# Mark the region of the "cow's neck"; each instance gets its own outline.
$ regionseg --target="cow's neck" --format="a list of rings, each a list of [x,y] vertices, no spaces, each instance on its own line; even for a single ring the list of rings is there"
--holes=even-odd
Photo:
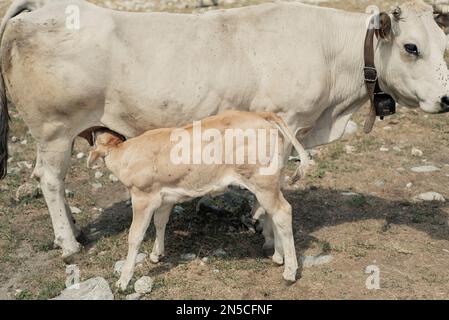
[[[353,114],[359,110],[369,99],[365,85],[363,73],[364,61],[364,44],[367,28],[366,22],[368,15],[362,14],[358,16],[352,15],[346,20],[343,27],[348,30],[344,32],[340,29],[330,29],[331,37],[340,41],[332,41],[326,46],[329,53],[328,62],[330,82],[334,84],[334,88],[331,88],[329,105],[317,121],[314,127],[305,138],[305,144],[309,147],[326,144],[341,138],[344,133],[347,124]],[[374,46],[376,47],[377,41],[375,40]]]

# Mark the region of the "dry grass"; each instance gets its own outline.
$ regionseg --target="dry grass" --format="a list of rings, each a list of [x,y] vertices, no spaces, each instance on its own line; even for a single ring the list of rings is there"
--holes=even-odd
[[[298,255],[314,255],[324,251],[335,257],[331,264],[304,269],[300,280],[294,286],[285,286],[281,279],[281,270],[264,257],[261,248],[263,240],[261,235],[249,232],[239,222],[240,212],[233,216],[221,216],[195,214],[195,203],[187,204],[185,214],[172,217],[167,233],[167,258],[159,266],[146,263],[136,271],[136,277],[146,274],[154,277],[156,286],[147,299],[252,299],[322,299],[449,298],[447,263],[449,256],[449,213],[446,205],[439,203],[415,204],[410,199],[421,192],[437,191],[449,199],[449,175],[448,115],[426,115],[421,112],[401,110],[385,122],[378,122],[371,136],[358,133],[349,138],[319,149],[316,166],[299,185],[286,191],[287,199],[293,204],[295,237]],[[61,251],[52,248],[53,235],[50,219],[42,197],[29,197],[17,202],[14,198],[15,191],[23,183],[30,182],[30,170],[23,169],[9,174],[6,180],[0,182],[0,298],[10,297],[18,299],[45,299],[55,296],[64,287],[65,267],[59,256]],[[74,216],[90,240],[76,262],[81,270],[82,279],[103,275],[112,285],[116,280],[113,271],[114,262],[124,258],[126,251],[126,236],[130,223],[130,208],[125,204],[126,194],[122,187],[109,181],[107,169],[99,168],[106,174],[99,181],[105,186],[99,191],[93,190],[94,172],[85,168],[84,160],[73,159],[73,165],[67,180],[69,189],[75,193],[69,199],[70,205],[82,209],[82,213]],[[34,143],[19,115],[12,109],[12,135],[29,142],[10,144],[13,168],[20,161],[34,162]],[[366,290],[364,268],[373,263],[381,270],[381,290]],[[429,162],[441,168],[440,172],[425,174],[411,173],[410,167]],[[362,11],[366,5],[358,1],[339,1],[330,6]],[[211,256],[210,261],[203,265],[199,259],[184,264],[180,259],[182,253],[195,253],[200,257]],[[141,250],[148,253],[151,249],[154,233],[152,227]],[[212,251],[221,247],[229,253],[224,257],[211,258]],[[76,141],[74,154],[88,149],[84,141]],[[424,151],[424,157],[411,157],[412,146]],[[348,154],[343,150],[346,144],[356,147],[355,154]],[[357,192],[358,196],[343,196],[342,191]],[[381,6],[386,9],[392,2],[381,1]],[[356,115],[356,122],[362,123],[363,115]],[[387,147],[389,152],[379,152],[381,146]],[[6,6],[0,2],[0,11]],[[405,187],[411,181],[412,188]]]

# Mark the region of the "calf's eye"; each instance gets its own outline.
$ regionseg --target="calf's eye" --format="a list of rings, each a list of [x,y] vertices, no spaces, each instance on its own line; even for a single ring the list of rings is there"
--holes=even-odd
[[[419,54],[418,47],[414,44],[406,44],[405,43],[404,48],[406,51],[408,53],[412,55],[418,56]]]

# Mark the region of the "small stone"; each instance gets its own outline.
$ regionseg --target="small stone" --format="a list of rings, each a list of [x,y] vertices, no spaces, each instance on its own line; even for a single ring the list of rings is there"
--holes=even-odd
[[[187,261],[191,261],[195,259],[196,257],[196,255],[192,253],[186,253],[188,254],[183,254],[181,255],[181,259]]]
[[[82,212],[79,208],[75,207],[70,207],[71,212],[74,214],[80,214]]]
[[[379,187],[383,187],[385,185],[385,181],[383,180],[376,180],[374,184],[376,185],[374,186],[381,188]]]
[[[86,155],[82,152],[81,152],[77,154],[76,157],[78,160],[83,159],[85,156]]]
[[[12,144],[13,143],[17,143],[19,140],[19,138],[15,136],[12,136],[11,139]]]
[[[141,296],[141,294],[139,293],[135,293],[127,295],[126,295],[125,299],[128,300],[140,300]]]
[[[301,256],[301,258],[302,266],[307,268],[308,267],[309,267],[326,264],[331,262],[333,260],[333,256],[331,255],[320,255],[316,256]]]
[[[151,293],[153,285],[153,280],[151,277],[147,276],[143,276],[135,282],[134,287],[136,293],[143,294]]]
[[[394,145],[393,150],[397,152],[401,152],[402,151],[400,147],[396,146],[395,147]]]
[[[387,126],[383,127],[383,130],[390,130],[393,128],[390,126]]]
[[[409,189],[411,188],[413,184],[410,182],[406,184],[406,188],[410,188]]]
[[[119,181],[119,180],[115,175],[111,174],[109,176],[109,180],[114,183]]]
[[[416,148],[412,148],[411,151],[412,156],[420,157],[423,156],[423,152],[420,150]]]
[[[379,149],[379,151],[384,152],[388,152],[389,150],[389,149],[383,146]]]
[[[341,195],[346,196],[357,196],[358,194],[359,193],[351,192],[342,192]]]
[[[221,271],[218,269],[214,269],[213,271],[214,273],[218,273]]]
[[[104,174],[102,172],[98,171],[96,172],[95,173],[95,179],[99,179],[103,177]]]
[[[209,262],[209,258],[208,257],[204,257],[200,260],[204,263],[208,263]]]
[[[348,154],[351,154],[355,152],[356,150],[357,149],[353,146],[349,145],[345,145],[344,150],[345,148],[345,152]]]
[[[21,145],[25,145],[29,142],[27,140],[23,140],[21,143]]]
[[[101,183],[95,183],[91,185],[93,186],[92,187],[97,190],[102,188],[103,187]]]
[[[223,257],[227,255],[227,253],[224,249],[220,248],[216,250],[213,253],[213,255],[219,257]]]
[[[124,260],[120,260],[116,262],[114,266],[114,273],[120,275],[124,264],[125,262]]]
[[[143,253],[139,253],[137,256],[136,260],[136,264],[142,264],[145,260],[147,256],[147,254]]]
[[[412,167],[411,170],[412,171],[416,173],[426,173],[430,172],[439,171],[440,169],[436,167],[431,165],[426,165],[428,166],[424,166]]]
[[[425,192],[427,193],[422,193],[415,197],[414,200],[417,201],[436,201],[445,202],[445,198],[440,194],[436,192]]]

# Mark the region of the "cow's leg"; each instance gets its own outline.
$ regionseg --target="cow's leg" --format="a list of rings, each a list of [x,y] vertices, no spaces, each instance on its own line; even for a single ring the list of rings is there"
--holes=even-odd
[[[123,266],[120,278],[116,284],[118,288],[125,291],[134,273],[135,264],[139,249],[151,220],[153,213],[161,204],[161,199],[159,195],[151,195],[141,194],[137,195],[133,192],[132,196],[133,214],[133,220],[130,229],[128,239],[128,245],[129,245],[127,257],[124,266]]]
[[[164,243],[165,239],[165,231],[173,206],[172,204],[164,205],[155,212],[154,217],[154,222],[156,230],[156,237],[153,248],[152,252],[150,255],[150,261],[154,263],[158,263],[161,257],[163,257],[165,253],[165,247]]]
[[[292,210],[290,204],[286,201],[281,192],[275,195],[271,193],[265,193],[257,195],[257,197],[261,204],[266,210],[267,215],[272,217],[275,241],[275,253],[272,260],[276,263],[282,263],[285,257],[285,264],[283,276],[285,280],[294,282],[296,279],[296,273],[298,268],[292,228]]]
[[[272,225],[271,217],[265,214],[264,208],[260,206],[259,202],[255,198],[252,210],[251,215],[253,219],[259,221],[259,223],[262,223],[262,234],[265,240],[264,244],[262,248],[266,256],[272,256],[274,247],[274,235]]]
[[[70,163],[72,141],[66,139],[38,145],[38,154],[36,167],[34,171],[34,175],[39,178],[42,191],[48,207],[55,235],[55,245],[60,246],[63,252],[62,257],[66,260],[81,249],[81,245],[77,242],[76,237],[79,232],[75,226],[74,221],[65,197],[65,184],[64,182]]]

